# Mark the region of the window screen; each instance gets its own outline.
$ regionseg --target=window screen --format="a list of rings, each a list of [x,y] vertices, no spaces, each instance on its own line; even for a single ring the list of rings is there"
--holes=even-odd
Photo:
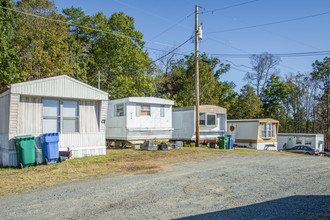
[[[58,100],[48,99],[44,99],[42,100],[43,106],[43,133],[47,133],[58,132],[60,131],[60,101]]]
[[[78,132],[79,132],[79,108],[78,101],[70,101],[64,100],[63,103],[63,133]]]
[[[79,102],[77,101],[66,100],[60,101],[62,100],[48,99],[42,99],[43,107],[43,133],[64,132],[62,133],[79,132]]]

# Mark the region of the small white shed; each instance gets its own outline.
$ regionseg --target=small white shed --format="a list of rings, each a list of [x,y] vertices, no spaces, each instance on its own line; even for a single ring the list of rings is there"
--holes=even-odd
[[[108,103],[108,110],[106,130],[106,137],[107,141],[127,141],[133,143],[139,143],[149,139],[171,139],[173,130],[172,125],[172,106],[175,101],[153,97],[128,97],[122,99],[110,100]]]
[[[236,146],[243,147],[251,148],[261,150],[278,150],[277,139],[278,135],[279,121],[269,118],[264,119],[249,119],[231,120],[227,120],[228,130],[227,134],[233,135],[234,143]]]
[[[227,110],[221,107],[212,105],[199,105],[200,117],[200,143],[216,143],[219,136],[223,136],[226,132],[226,128]],[[189,107],[177,108],[173,108],[173,126],[174,130],[172,140],[192,141],[196,141],[196,119],[195,106],[187,106]]]
[[[38,138],[44,133],[59,132],[59,150],[65,151],[69,147],[72,151],[72,157],[79,157],[97,155],[103,155],[106,153],[105,140],[105,125],[107,109],[108,94],[104,92],[65,75],[9,85],[0,91],[0,165],[5,166],[14,166],[17,164],[16,159],[16,152],[13,139],[15,136],[26,135],[32,135],[37,137],[36,143],[40,145]]]
[[[310,147],[321,152],[325,151],[324,150],[324,135],[322,134],[314,134],[294,133],[279,133],[278,136],[278,144],[279,150],[284,150],[285,148],[288,149],[298,145],[305,145]]]

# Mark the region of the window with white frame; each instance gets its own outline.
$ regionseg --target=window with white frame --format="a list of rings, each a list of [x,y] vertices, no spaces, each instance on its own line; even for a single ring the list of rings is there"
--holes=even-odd
[[[296,144],[302,144],[302,137],[296,137]]]
[[[214,114],[200,113],[200,125],[211,126],[216,125],[216,115]]]
[[[43,106],[43,133],[49,133],[56,132],[60,132],[60,101],[58,100],[48,99],[44,99],[42,100]]]
[[[43,133],[48,133],[57,132],[68,133],[79,132],[79,101],[66,100],[46,99],[42,99],[43,107]]]
[[[262,135],[262,138],[273,138],[274,136],[274,128],[273,123],[261,123],[261,127],[262,133],[261,131]]]

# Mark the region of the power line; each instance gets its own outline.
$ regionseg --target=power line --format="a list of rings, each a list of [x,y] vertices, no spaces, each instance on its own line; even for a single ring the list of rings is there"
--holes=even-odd
[[[256,25],[248,26],[244,27],[236,28],[229,29],[216,31],[204,33],[206,34],[210,34],[226,32],[236,31],[241,30],[248,29],[265,26],[278,24],[285,23],[293,21],[301,20],[310,18],[324,15],[329,14],[330,14],[330,11],[326,12],[325,12],[317,14],[306,16],[290,19],[278,21],[267,23]]]
[[[238,67],[243,67],[247,68],[251,70],[254,70],[250,67],[245,65],[240,65],[236,64],[233,62],[229,60],[223,59],[221,60],[229,63],[230,63],[235,66]]]
[[[253,1],[249,1],[233,5],[220,8],[216,9],[203,12],[199,13],[202,14],[212,13],[212,14],[216,11],[223,10],[239,6],[255,2],[260,1],[258,0],[251,0]]]
[[[0,6],[0,8],[1,8],[19,13],[29,16],[33,16],[34,17],[39,18],[50,21],[66,24],[68,25],[77,27],[90,30],[99,32],[103,33],[116,35],[122,37],[127,37],[131,39],[132,40],[141,40],[137,38],[121,34],[121,33],[113,31],[107,31],[99,29],[97,29],[85,26],[75,24],[70,22],[54,19],[46,17],[33,14],[21,11],[14,9],[9,8],[2,6]],[[146,40],[142,40],[144,41],[150,43],[156,44],[164,46],[173,47],[174,49],[175,45],[172,45],[154,41]]]
[[[156,62],[162,59],[172,53],[179,48],[188,42],[194,37],[192,35],[191,37],[181,44],[166,54],[159,58],[151,62],[149,65],[151,65],[151,64]]]
[[[168,22],[172,22],[174,21],[167,18],[160,16],[157,14],[151,12],[144,9],[139,8],[135,6],[124,2],[119,0],[113,0],[117,2],[119,2],[118,3],[131,8],[141,11],[148,14],[152,16]],[[179,21],[170,27],[168,28],[164,31],[152,38],[152,40],[158,37],[162,34],[173,28],[173,27],[177,25],[195,13],[193,12],[192,12],[183,19]],[[185,28],[187,28],[184,26],[180,26]]]
[[[154,37],[153,36],[152,40],[155,39],[171,29],[176,26],[180,23],[184,21],[192,15],[195,13],[193,12],[191,13],[187,16],[176,23],[172,25],[168,28],[166,29],[162,32],[158,34]]]
[[[273,54],[274,56],[283,57],[295,57],[312,56],[317,56],[326,55],[330,55],[330,50],[326,51],[319,51],[307,52],[289,53],[277,53]],[[227,57],[238,58],[247,58],[253,55],[254,54],[222,54],[212,53],[208,53],[208,55],[213,56]]]

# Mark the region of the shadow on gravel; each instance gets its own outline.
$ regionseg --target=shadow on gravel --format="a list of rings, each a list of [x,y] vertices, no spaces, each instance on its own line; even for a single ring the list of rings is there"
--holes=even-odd
[[[212,212],[198,215],[179,218],[177,219],[183,220],[194,219],[198,220],[203,219],[267,219],[330,219],[330,196],[310,195],[312,196],[293,196],[269,201],[246,206],[239,207],[216,212]]]

